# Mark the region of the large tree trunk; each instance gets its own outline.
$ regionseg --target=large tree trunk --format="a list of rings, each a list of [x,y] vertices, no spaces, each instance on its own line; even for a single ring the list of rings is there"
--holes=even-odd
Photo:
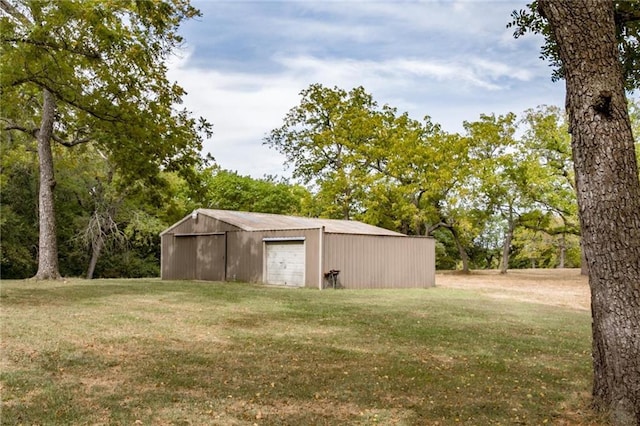
[[[593,363],[594,370],[593,403],[595,408],[607,413],[612,424],[640,426],[640,185],[621,67],[618,57],[613,2],[594,0],[586,0],[577,2],[541,0],[539,4],[541,12],[548,21],[559,50],[564,69],[567,89],[567,108],[569,115],[584,250],[589,269],[589,281],[592,295]]]
[[[60,278],[58,263],[58,251],[57,246],[54,201],[54,188],[56,184],[54,174],[53,158],[51,144],[55,114],[55,98],[46,88],[43,92],[43,104],[41,124],[37,137],[40,175],[39,180],[39,235],[38,270],[34,278],[40,280],[56,279]]]
[[[458,236],[457,232],[453,226],[450,226],[449,229],[451,233],[459,253],[462,264],[462,273],[468,273],[470,272],[468,255]]]
[[[510,250],[512,240],[515,229],[515,221],[513,218],[513,211],[509,211],[508,226],[503,243],[502,257],[500,267],[500,274],[507,274],[508,269]]]

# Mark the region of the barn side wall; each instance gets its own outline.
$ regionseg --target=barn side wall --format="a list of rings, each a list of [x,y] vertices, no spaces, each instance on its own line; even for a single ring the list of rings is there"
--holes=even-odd
[[[304,238],[305,250],[305,287],[318,287],[319,267],[319,229],[304,229],[300,230],[258,231],[251,232],[243,231],[227,232],[227,280],[232,281],[263,282],[264,254],[263,238]]]
[[[220,281],[225,280],[225,265],[226,243],[225,233],[210,233],[206,234],[164,234],[161,238],[161,279],[209,280]]]
[[[239,230],[234,226],[202,214],[198,214],[196,219],[188,216],[173,227],[161,234],[161,278],[167,280],[224,279],[225,244],[223,232]],[[211,235],[215,233],[222,233],[222,235]]]
[[[184,279],[195,279],[196,246],[196,242],[195,238],[176,238],[174,234],[164,234],[161,238],[161,278],[165,280]]]
[[[323,268],[325,272],[331,270],[339,270],[338,280],[341,287],[351,289],[374,288],[423,288],[435,286],[435,241],[431,238],[382,236],[340,234],[325,234],[323,246]]]

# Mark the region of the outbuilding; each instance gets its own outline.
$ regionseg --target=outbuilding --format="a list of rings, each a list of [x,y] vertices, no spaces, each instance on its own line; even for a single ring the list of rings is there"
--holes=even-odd
[[[161,233],[161,278],[167,280],[198,280],[255,282],[296,287],[326,288],[335,287],[355,289],[362,288],[410,288],[435,286],[435,241],[427,237],[411,237],[392,231],[355,221],[310,218],[259,213],[205,209],[198,209]]]

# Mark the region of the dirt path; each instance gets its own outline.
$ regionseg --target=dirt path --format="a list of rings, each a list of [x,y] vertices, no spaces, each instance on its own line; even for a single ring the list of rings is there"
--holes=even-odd
[[[436,272],[436,286],[449,288],[470,289],[475,289],[492,297],[513,299],[583,310],[590,310],[590,294],[587,277],[580,275],[579,269],[528,269],[524,270],[511,270],[506,274],[501,275],[498,271],[474,271],[470,274],[448,271]]]

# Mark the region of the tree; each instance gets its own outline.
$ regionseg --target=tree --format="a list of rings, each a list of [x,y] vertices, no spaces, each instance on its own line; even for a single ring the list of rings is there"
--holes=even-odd
[[[564,113],[558,107],[540,106],[540,107],[526,111],[523,121],[526,125],[522,139],[523,163],[527,164],[527,174],[524,187],[529,198],[533,201],[538,210],[531,212],[523,225],[534,231],[546,233],[559,243],[558,267],[565,265],[565,255],[568,248],[567,242],[574,239],[569,236],[579,236],[577,204],[575,186],[575,177],[571,155],[571,146]],[[583,266],[586,271],[586,261]]]
[[[515,144],[516,118],[515,114],[510,113],[503,116],[487,115],[482,114],[479,121],[464,123],[471,144],[470,151],[470,159],[471,177],[469,185],[476,194],[474,198],[483,200],[487,221],[490,215],[496,213],[505,225],[503,233],[502,253],[499,271],[503,274],[507,272],[512,239],[520,216],[526,207],[527,201],[523,194],[523,167],[513,153]]]
[[[523,226],[517,229],[513,241],[514,253],[512,257],[515,267],[534,268],[560,268],[565,267],[574,268],[580,266],[580,244],[578,235],[548,232],[546,229],[563,226],[561,219],[556,216],[549,215],[541,216],[536,216],[541,225],[539,229],[531,226]],[[524,221],[532,222],[532,218],[525,216]]]
[[[638,59],[640,54],[637,48],[640,28],[640,6],[638,2],[608,2],[593,0],[574,2],[559,2],[540,0],[531,13],[521,12],[514,15],[523,32],[533,22],[538,26],[534,28],[547,36],[546,50],[556,57],[561,65],[558,72],[566,81],[566,101],[574,162],[579,213],[585,257],[589,265],[589,282],[592,296],[593,362],[594,369],[593,404],[596,409],[605,412],[614,425],[640,425],[640,272],[640,180],[625,90],[640,87]],[[529,21],[517,18],[528,15]]]
[[[313,188],[316,208],[313,215],[346,219],[354,218],[409,234],[430,235],[441,227],[447,229],[451,234],[462,261],[464,272],[469,270],[467,249],[477,228],[460,197],[456,197],[456,189],[465,179],[468,141],[460,136],[447,134],[427,116],[421,123],[387,105],[380,107],[361,86],[348,92],[337,87],[331,89],[315,83],[301,93],[302,101],[286,115],[283,126],[272,131],[265,139],[265,143],[285,155],[288,165],[293,168],[293,176]]]
[[[176,30],[183,20],[199,14],[187,1],[147,2],[126,1],[106,2],[19,0],[0,0],[0,97],[3,129],[10,131],[20,131],[35,138],[38,143],[39,173],[39,243],[37,279],[54,279],[59,277],[54,198],[55,179],[52,149],[52,142],[69,147],[90,142],[101,148],[126,176],[153,176],[162,168],[168,170],[192,165],[200,160],[201,137],[198,131],[209,132],[209,123],[191,118],[188,111],[174,109],[185,92],[177,85],[166,80],[166,57],[182,40]]]
[[[395,224],[394,228],[406,234],[431,235],[440,228],[448,230],[456,247],[465,272],[469,271],[467,248],[472,238],[468,231],[475,229],[473,217],[459,193],[468,177],[468,168],[462,166],[468,160],[469,140],[457,134],[447,134],[426,115],[421,122],[409,118],[407,113],[399,114],[395,108],[385,106],[379,115],[378,129],[375,135],[357,149],[361,162],[369,166],[367,199],[364,203],[363,219],[377,225],[391,218]],[[377,216],[377,221],[369,220]]]
[[[319,84],[313,84],[300,93],[302,99],[299,105],[291,109],[285,117],[283,126],[274,130],[265,138],[264,143],[284,155],[293,171],[293,177],[301,179],[303,184],[312,185],[324,201],[322,205],[327,208],[320,215],[334,218],[351,219],[357,211],[357,200],[362,198],[362,186],[359,181],[366,177],[367,167],[354,158],[358,146],[365,143],[376,134],[376,124],[375,120],[377,105],[361,86],[348,92],[338,88],[326,88]]]
[[[266,177],[262,179],[255,179],[249,176],[242,176],[234,172],[215,167],[203,171],[206,188],[202,201],[202,205],[208,208],[292,215],[304,213],[302,203],[304,199],[310,198],[310,194],[302,187],[290,184],[284,181],[279,181],[272,177]]]

